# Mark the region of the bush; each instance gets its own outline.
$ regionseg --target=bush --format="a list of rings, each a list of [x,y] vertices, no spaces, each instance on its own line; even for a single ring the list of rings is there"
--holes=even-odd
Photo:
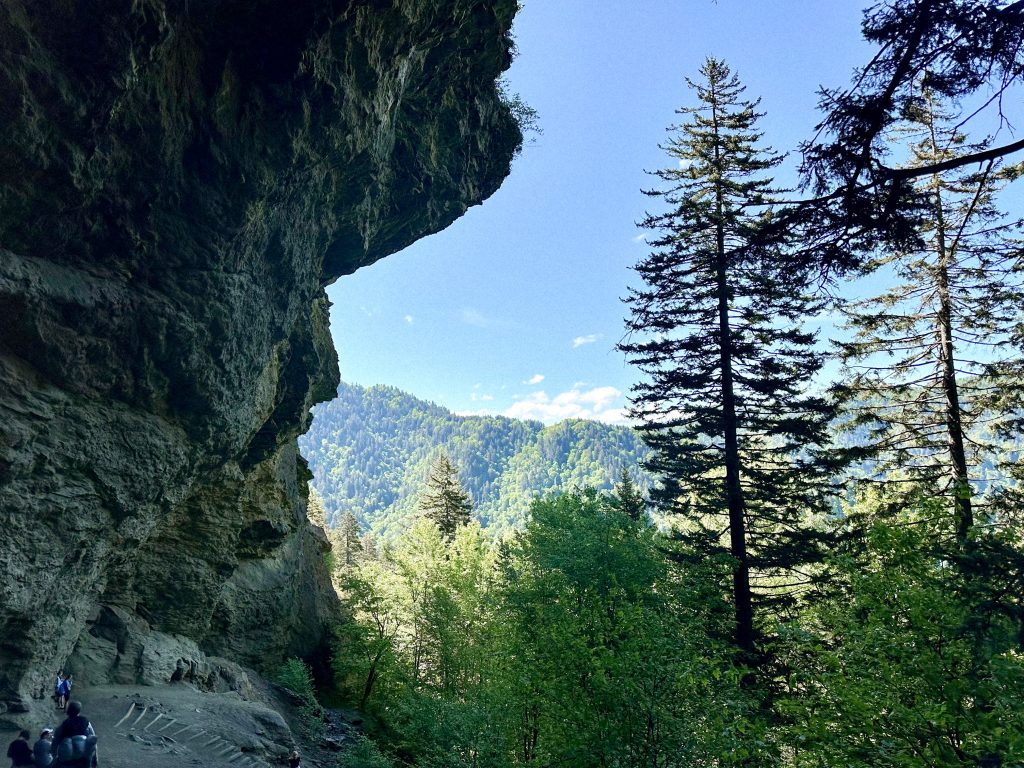
[[[337,764],[339,768],[394,768],[394,762],[383,753],[377,745],[370,739],[360,734],[354,740],[349,748],[341,755]]]
[[[285,661],[278,670],[276,680],[281,686],[290,692],[297,701],[303,729],[306,736],[311,739],[319,739],[323,734],[323,710],[316,697],[315,687],[312,674],[309,667],[302,660],[293,657]]]

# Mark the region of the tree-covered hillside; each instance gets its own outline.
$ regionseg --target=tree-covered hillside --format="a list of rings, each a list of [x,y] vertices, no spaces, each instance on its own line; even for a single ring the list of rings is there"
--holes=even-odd
[[[585,486],[609,490],[626,467],[641,486],[649,486],[649,477],[638,468],[646,450],[629,428],[582,420],[567,420],[553,426],[501,417],[457,416],[444,408],[388,386],[365,387],[341,383],[336,400],[316,406],[311,429],[298,442],[314,476],[313,485],[322,494],[329,521],[333,525],[350,510],[364,527],[388,538],[408,527],[435,455],[443,446],[459,466],[462,485],[472,494],[475,516],[488,528],[497,532],[522,523],[532,499],[539,494]]]

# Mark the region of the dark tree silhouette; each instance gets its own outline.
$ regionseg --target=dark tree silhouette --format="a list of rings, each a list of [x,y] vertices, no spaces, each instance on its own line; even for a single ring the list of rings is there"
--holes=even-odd
[[[1008,3],[985,0],[885,0],[866,9],[862,29],[865,39],[878,46],[876,54],[855,76],[850,88],[821,90],[820,107],[824,115],[815,137],[803,145],[802,178],[814,198],[796,205],[778,219],[779,232],[800,229],[804,242],[803,259],[837,272],[857,265],[863,256],[879,245],[907,247],[918,237],[917,219],[929,204],[913,180],[1024,151],[1024,139],[1010,138],[981,147],[965,146],[935,161],[902,168],[890,166],[891,128],[920,106],[921,82],[941,101],[956,101],[981,95],[983,100],[974,112],[964,117],[964,125],[983,114],[987,120],[985,134],[995,122],[1005,128],[1004,96],[1024,78],[1024,0]]]
[[[784,252],[755,243],[776,192],[766,174],[781,158],[759,146],[757,102],[743,100],[743,86],[723,62],[709,58],[701,69],[702,82],[689,82],[699,104],[678,111],[687,118],[664,147],[674,164],[654,173],[668,188],[649,192],[667,203],[668,212],[650,215],[641,225],[658,234],[650,240],[653,250],[636,268],[646,287],[631,291],[626,300],[633,311],[621,349],[650,378],[634,387],[632,414],[641,421],[639,432],[654,452],[645,467],[662,478],[650,497],[661,509],[686,515],[685,535],[703,557],[721,554],[726,535],[732,564],[736,644],[753,656],[755,648],[754,602],[787,603],[808,580],[801,567],[819,558],[820,533],[806,525],[809,515],[826,508],[833,468],[823,451],[833,407],[821,397],[808,393],[807,386],[822,364],[822,354],[814,349],[814,336],[802,327],[817,306],[802,289],[804,275],[788,268]]]

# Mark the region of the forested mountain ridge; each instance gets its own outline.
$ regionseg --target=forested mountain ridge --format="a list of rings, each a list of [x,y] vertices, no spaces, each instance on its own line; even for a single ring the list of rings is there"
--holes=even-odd
[[[650,484],[649,476],[637,466],[647,450],[630,428],[583,420],[567,420],[552,426],[498,416],[461,416],[390,386],[363,387],[342,382],[336,400],[314,407],[312,426],[298,443],[314,477],[312,483],[323,496],[329,522],[334,523],[350,510],[364,527],[388,538],[404,530],[413,514],[435,453],[444,446],[460,468],[460,480],[473,497],[475,518],[495,532],[522,524],[531,500],[539,494],[587,485],[609,490],[626,467],[642,487]]]

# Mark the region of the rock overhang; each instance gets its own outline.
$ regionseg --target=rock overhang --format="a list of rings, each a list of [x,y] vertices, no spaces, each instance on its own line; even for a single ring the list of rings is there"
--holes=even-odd
[[[388,2],[115,0],[94,4],[11,0],[0,11],[0,100],[6,139],[0,151],[0,518],[0,564],[7,576],[0,607],[0,708],[18,709],[46,693],[51,670],[102,635],[105,620],[116,608],[135,629],[186,637],[205,652],[255,666],[314,651],[334,610],[321,537],[304,520],[306,468],[294,447],[313,403],[333,396],[338,376],[324,285],[447,225],[499,187],[522,137],[494,82],[510,62],[509,28],[517,5],[503,0],[392,0]],[[111,679],[124,680],[129,660],[116,655],[109,658]]]

